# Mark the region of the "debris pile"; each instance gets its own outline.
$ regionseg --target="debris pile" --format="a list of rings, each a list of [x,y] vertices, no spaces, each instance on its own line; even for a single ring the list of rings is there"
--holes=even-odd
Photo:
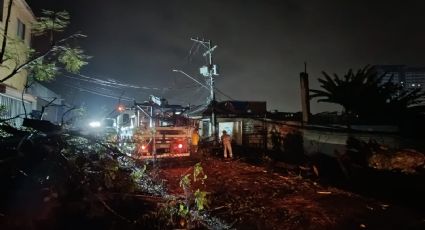
[[[355,194],[331,187],[324,186],[314,181],[302,177],[297,170],[289,170],[285,173],[274,172],[271,168],[246,163],[242,158],[229,161],[204,156],[202,160],[203,169],[208,178],[205,182],[209,204],[208,211],[214,216],[228,223],[231,229],[357,229],[361,224],[376,229],[403,228],[406,224],[416,226],[423,226],[420,218],[416,218],[412,213],[394,206],[389,206],[386,211],[381,208],[382,203],[367,199]],[[185,192],[176,184],[189,168],[180,161],[163,167],[159,175],[165,181],[170,193],[177,195]]]
[[[0,225],[8,229],[13,228],[59,229],[66,228],[103,228],[114,229],[141,228],[145,227],[163,229],[187,227],[188,223],[192,226],[210,228],[217,226],[227,228],[225,223],[209,214],[204,208],[207,204],[206,192],[198,190],[192,191],[182,196],[169,193],[161,179],[157,177],[159,169],[156,161],[141,161],[122,153],[117,145],[104,138],[64,129],[45,121],[26,119],[24,123],[25,127],[18,129],[5,124],[0,128],[0,180],[3,188],[0,192]],[[203,176],[201,164],[195,164],[193,175]],[[186,188],[190,187],[187,181]],[[178,185],[179,181],[173,182]],[[196,177],[195,182],[200,179]]]
[[[392,205],[382,210],[381,203],[338,189],[322,185],[304,177],[298,167],[285,167],[284,172],[274,171],[275,167],[249,164],[243,160],[243,152],[238,153],[242,158],[226,161],[200,153],[190,158],[153,161],[138,161],[122,153],[114,144],[102,139],[67,130],[45,123],[34,121],[26,121],[27,128],[18,129],[5,125],[0,128],[0,180],[2,187],[0,191],[0,225],[6,229],[71,229],[101,228],[110,229],[183,229],[351,229],[363,226],[379,229],[402,228],[408,225],[424,229],[422,219],[410,211]]]
[[[395,170],[410,174],[419,172],[425,169],[425,155],[422,153],[414,150],[406,149],[407,150],[403,150],[393,153],[377,153],[372,155],[369,159],[369,166],[381,170]]]

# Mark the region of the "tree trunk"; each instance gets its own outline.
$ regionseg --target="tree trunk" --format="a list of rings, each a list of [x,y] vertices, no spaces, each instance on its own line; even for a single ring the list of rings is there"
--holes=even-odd
[[[0,53],[0,64],[3,64],[3,61],[6,50],[7,40],[8,32],[9,22],[11,14],[11,10],[13,2],[13,0],[10,0],[8,4],[7,15],[5,22],[5,26],[3,34],[3,39],[1,48]]]

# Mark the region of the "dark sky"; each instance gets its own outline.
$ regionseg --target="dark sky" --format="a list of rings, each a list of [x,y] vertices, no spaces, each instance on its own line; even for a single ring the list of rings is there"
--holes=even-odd
[[[200,52],[189,59],[188,55],[192,45],[189,37],[198,36],[213,40],[218,46],[214,53],[214,60],[221,68],[221,75],[216,78],[216,87],[231,98],[239,100],[267,101],[269,110],[292,111],[300,111],[299,72],[303,71],[303,62],[307,61],[311,84],[311,88],[318,88],[317,78],[321,76],[321,71],[341,74],[350,68],[359,68],[369,64],[405,64],[425,67],[425,3],[421,1],[406,1],[378,0],[374,1],[308,0],[303,1],[295,0],[184,0],[174,1],[157,0],[153,1],[133,0],[26,0],[37,14],[41,8],[70,11],[72,18],[71,32],[81,31],[89,37],[80,43],[89,55],[93,56],[89,65],[82,70],[83,74],[93,77],[116,80],[145,87],[172,88],[160,90],[140,90],[136,93],[130,90],[125,90],[125,96],[134,97],[141,101],[151,94],[167,97],[171,102],[185,104],[199,104],[209,95],[206,90],[196,87],[196,83],[180,74],[171,72],[172,68],[179,68],[200,79],[197,68],[204,63]],[[332,108],[327,105],[312,102],[312,113]],[[105,98],[87,94],[87,103],[103,100]],[[66,85],[69,80],[60,76],[57,81]],[[218,100],[228,100],[221,94],[217,94]],[[114,92],[118,96],[123,90]]]

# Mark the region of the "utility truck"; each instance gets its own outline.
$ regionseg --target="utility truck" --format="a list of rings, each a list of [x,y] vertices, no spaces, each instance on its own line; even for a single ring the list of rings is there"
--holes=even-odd
[[[176,157],[190,156],[190,145],[192,130],[190,120],[182,114],[188,109],[179,105],[169,105],[166,100],[151,96],[150,101],[142,103],[135,103],[129,108],[121,109],[120,113],[117,118],[117,127],[118,137],[123,145],[130,146],[132,156],[136,158],[153,158]]]

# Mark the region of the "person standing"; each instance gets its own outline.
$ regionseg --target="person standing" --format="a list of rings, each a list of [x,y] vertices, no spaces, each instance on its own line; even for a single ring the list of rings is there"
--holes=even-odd
[[[191,146],[192,152],[197,153],[198,149],[198,145],[200,137],[198,133],[198,130],[196,129],[194,129],[192,133],[191,142]]]
[[[227,134],[228,133],[224,130],[221,132],[223,133],[221,137],[221,141],[223,145],[224,151],[224,156],[225,160],[228,156],[231,158],[233,158],[233,155],[232,151],[231,142],[232,141],[231,136]]]

